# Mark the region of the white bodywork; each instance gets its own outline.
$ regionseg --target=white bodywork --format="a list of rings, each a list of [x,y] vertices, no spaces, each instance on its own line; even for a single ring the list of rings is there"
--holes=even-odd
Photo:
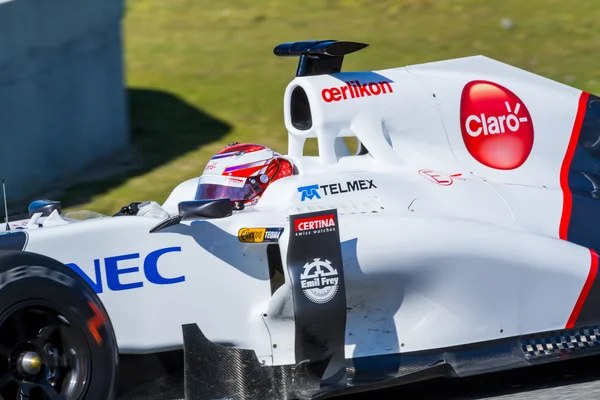
[[[47,255],[67,264],[77,264],[96,284],[102,283],[101,298],[114,325],[121,353],[145,353],[182,347],[181,324],[196,323],[210,340],[253,350],[266,365],[294,364],[294,325],[290,289],[287,282],[271,295],[265,243],[240,243],[237,230],[247,227],[285,227],[279,243],[285,270],[290,214],[334,208],[338,209],[347,294],[346,358],[434,349],[565,328],[590,270],[590,250],[558,238],[564,197],[560,184],[560,170],[573,128],[580,91],[484,57],[472,57],[380,71],[302,77],[292,80],[284,95],[285,124],[289,134],[288,156],[297,168],[297,174],[271,184],[257,204],[224,219],[185,221],[155,233],[147,232],[160,221],[144,217],[103,217],[60,225],[29,228],[26,250]],[[524,165],[512,170],[492,169],[478,162],[468,152],[461,136],[460,101],[462,88],[472,80],[488,80],[510,88],[527,106],[535,127],[534,145]],[[342,80],[391,81],[393,93],[329,102],[323,101],[322,90],[342,86]],[[299,187],[343,183],[357,180],[372,181],[376,187],[340,194],[329,194],[302,201]],[[298,86],[302,87],[311,106],[312,127],[301,131],[293,125],[290,108],[292,92]],[[177,203],[194,197],[197,178],[177,186],[163,206],[172,214],[177,214]],[[340,141],[341,137],[355,137],[370,151],[364,155],[350,155]],[[303,148],[306,138],[317,138],[320,156],[303,156]],[[149,282],[148,276],[158,271],[163,279],[186,277],[184,281],[162,285]],[[154,251],[171,248],[154,262],[146,257]],[[107,257],[111,285],[107,283]]]

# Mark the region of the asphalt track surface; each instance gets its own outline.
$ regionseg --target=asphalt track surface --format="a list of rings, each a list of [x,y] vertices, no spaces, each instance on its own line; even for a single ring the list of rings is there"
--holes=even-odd
[[[474,400],[485,399],[508,400],[562,400],[585,399],[600,399],[600,356],[569,360],[550,364],[466,378],[450,379],[439,379],[383,390],[338,397],[334,399],[349,400],[386,399],[409,400]],[[146,390],[142,382],[128,382],[137,389],[117,399],[119,400],[148,399],[164,400],[179,399],[181,395],[170,396],[163,391]],[[183,385],[182,375],[172,375],[168,377],[156,378],[160,380],[165,379],[175,386]],[[141,364],[137,363],[129,367],[139,369]]]

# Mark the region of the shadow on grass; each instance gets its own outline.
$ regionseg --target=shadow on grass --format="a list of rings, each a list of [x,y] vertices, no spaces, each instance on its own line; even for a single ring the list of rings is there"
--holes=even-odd
[[[202,145],[217,141],[228,133],[232,126],[205,113],[174,95],[166,92],[143,89],[128,89],[128,95],[132,145],[133,149],[126,149],[122,155],[118,155],[107,161],[97,161],[86,174],[86,180],[69,187],[58,196],[65,208],[89,201],[92,197],[106,192],[122,184],[128,180],[162,165]]]

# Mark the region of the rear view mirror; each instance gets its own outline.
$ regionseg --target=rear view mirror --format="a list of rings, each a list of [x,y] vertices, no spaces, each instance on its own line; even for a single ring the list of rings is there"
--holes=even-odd
[[[233,211],[233,206],[230,199],[218,199],[214,200],[201,200],[183,201],[178,204],[179,216],[184,219],[193,218],[224,218],[232,215]]]

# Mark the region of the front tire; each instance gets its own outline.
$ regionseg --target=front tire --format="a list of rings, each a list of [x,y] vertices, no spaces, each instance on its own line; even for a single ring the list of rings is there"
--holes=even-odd
[[[105,400],[114,398],[118,369],[118,354],[115,336],[107,314],[96,294],[74,271],[57,261],[42,255],[19,251],[0,251],[0,398],[8,400],[27,398],[31,400]]]

